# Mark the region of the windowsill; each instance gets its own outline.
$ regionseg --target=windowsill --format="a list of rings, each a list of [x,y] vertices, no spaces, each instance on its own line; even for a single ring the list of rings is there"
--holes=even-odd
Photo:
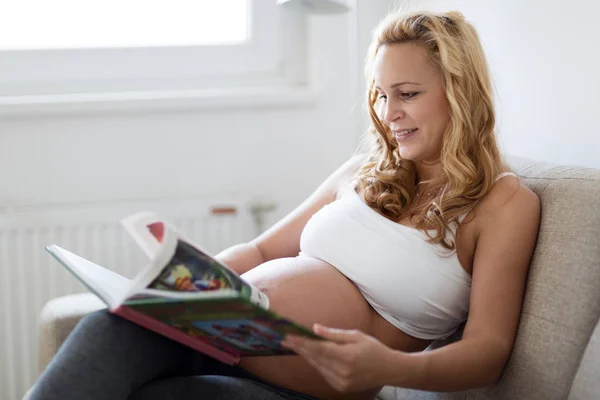
[[[271,107],[279,108],[288,107],[308,106],[316,103],[317,95],[316,90],[309,86],[289,86],[287,87],[219,89],[182,90],[145,91],[97,93],[14,96],[0,96],[0,117],[11,116],[27,116],[90,113],[121,113],[155,111],[171,111],[210,110],[236,108],[249,109]]]

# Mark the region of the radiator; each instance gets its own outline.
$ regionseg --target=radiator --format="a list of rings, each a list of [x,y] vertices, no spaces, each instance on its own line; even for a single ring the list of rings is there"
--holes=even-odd
[[[210,253],[214,254],[231,245],[248,240],[256,233],[255,219],[249,210],[248,203],[240,200],[226,201],[217,198],[209,199],[205,198],[199,199],[114,202],[102,204],[69,205],[1,210],[0,221],[0,400],[19,400],[38,377],[37,358],[38,339],[37,334],[38,317],[41,309],[47,300],[64,295],[88,291],[44,250],[45,245],[54,243],[130,278],[146,265],[147,259],[118,224],[119,219],[134,212],[143,211],[154,211],[181,230],[185,235]]]

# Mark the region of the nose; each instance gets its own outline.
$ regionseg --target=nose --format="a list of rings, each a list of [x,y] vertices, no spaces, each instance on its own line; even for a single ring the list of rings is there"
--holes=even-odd
[[[404,112],[398,104],[396,104],[392,101],[389,100],[384,103],[383,108],[383,120],[389,125],[395,121],[404,117]]]

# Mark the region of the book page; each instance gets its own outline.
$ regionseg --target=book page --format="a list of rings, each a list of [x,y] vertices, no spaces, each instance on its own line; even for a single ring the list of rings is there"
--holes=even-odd
[[[53,256],[75,276],[79,280],[102,300],[111,308],[118,306],[123,297],[132,285],[132,281],[114,272],[66,250],[56,245],[52,245],[45,248]]]
[[[161,252],[161,244],[165,242],[165,224],[156,213],[148,212],[140,212],[124,218],[120,221],[121,225],[147,255],[149,259],[154,259],[158,257]]]
[[[237,276],[214,261],[210,256],[196,249],[185,241],[178,239],[175,253],[161,272],[159,276],[148,285],[149,288],[164,290],[184,292],[205,292],[218,291],[224,289],[232,289],[237,291],[241,290],[242,284]]]
[[[122,225],[135,241],[146,253],[150,259],[149,263],[146,266],[135,278],[131,288],[126,295],[127,298],[147,288],[160,274],[173,257],[177,247],[177,233],[164,222],[154,213],[145,212],[132,215],[121,220]]]
[[[136,278],[134,282],[134,288],[129,292],[127,298],[148,289],[164,290],[171,293],[182,292],[227,291],[235,290],[254,303],[265,309],[269,307],[269,298],[257,288],[245,281],[235,272],[181,235],[176,229],[164,221],[156,213],[142,212],[125,218],[120,222],[127,231],[143,249],[150,258],[150,263]]]
[[[244,281],[241,277],[208,254],[178,236],[175,253],[169,262],[163,269],[158,277],[148,285],[148,288],[181,292],[217,292],[233,290],[250,299],[250,301],[268,310],[269,303],[267,296],[256,288]]]
[[[147,288],[139,291],[127,298],[123,304],[135,300],[161,299],[176,300],[182,301],[191,300],[225,299],[230,298],[238,298],[240,294],[236,291],[231,289],[224,289],[217,291],[187,292],[179,292],[157,289]]]

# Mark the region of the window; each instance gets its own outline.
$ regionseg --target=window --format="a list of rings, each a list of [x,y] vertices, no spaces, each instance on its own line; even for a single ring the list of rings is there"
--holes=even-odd
[[[303,80],[305,51],[303,23],[299,15],[279,8],[274,0],[110,0],[96,1],[60,0],[49,2],[42,0],[15,0],[0,3],[0,100],[35,96],[80,95],[118,93],[151,93],[181,91],[229,89],[234,90],[271,87],[287,87]]]
[[[5,2],[0,8],[0,50],[18,50],[106,48],[241,44],[250,40],[250,8],[247,0],[226,0],[214,1],[182,0],[105,0],[101,2],[94,2],[75,0],[55,0],[51,2],[40,0],[20,0]],[[29,11],[36,10],[35,14]]]

